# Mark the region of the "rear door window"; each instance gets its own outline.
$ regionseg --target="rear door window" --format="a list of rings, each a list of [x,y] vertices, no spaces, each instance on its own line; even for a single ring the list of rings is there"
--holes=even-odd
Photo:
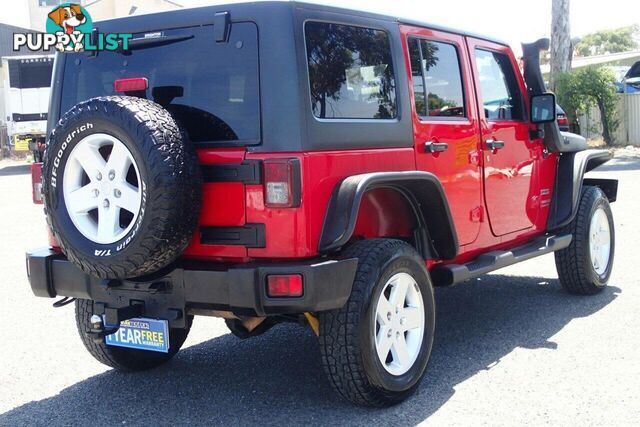
[[[311,97],[311,107],[315,117],[323,119],[391,119],[397,117],[396,91],[389,36],[385,31],[361,27],[321,22],[310,21],[305,24],[305,35]]]
[[[168,30],[144,34],[134,34],[133,38],[164,37],[169,43],[151,44],[120,53],[103,51],[93,58],[85,53],[65,53],[66,60],[62,93],[61,111],[65,112],[80,102],[97,96],[122,95],[114,92],[114,81],[121,78],[146,77],[150,84],[145,96],[166,108],[186,130],[191,140],[197,143],[214,143],[255,144],[260,142],[260,119],[257,26],[252,23],[234,23],[231,27],[229,43],[216,43],[212,25],[198,27]]]

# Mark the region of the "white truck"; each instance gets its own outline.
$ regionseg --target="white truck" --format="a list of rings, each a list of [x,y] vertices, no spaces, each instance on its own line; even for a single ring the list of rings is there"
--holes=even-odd
[[[54,55],[31,55],[29,56],[20,56],[2,57],[2,68],[4,88],[4,114],[2,118],[6,123],[8,139],[16,152],[29,150],[33,152],[35,161],[39,161],[44,148],[51,79]]]

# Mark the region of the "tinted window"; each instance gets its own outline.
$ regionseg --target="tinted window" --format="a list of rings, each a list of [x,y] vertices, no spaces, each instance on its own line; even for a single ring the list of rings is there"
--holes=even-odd
[[[131,77],[147,77],[150,86],[145,95],[168,109],[186,130],[193,142],[218,142],[257,143],[260,139],[260,120],[258,74],[258,39],[256,26],[251,23],[234,23],[231,28],[229,43],[216,43],[213,26],[208,26],[161,31],[163,36],[186,36],[172,43],[136,49],[125,53],[101,52],[95,57],[89,57],[83,53],[67,53],[62,94],[61,112],[65,112],[81,101],[97,96],[114,95],[113,83],[116,79]],[[142,38],[145,34],[135,34],[133,38]]]
[[[310,84],[312,111],[317,118],[325,118],[387,119],[396,117],[396,100],[394,74],[389,40],[387,32],[372,29],[319,22],[306,22],[305,33]]]
[[[409,44],[415,101],[415,105],[418,115],[432,117],[465,117],[464,99],[459,59],[456,47],[450,44],[425,40],[410,37]]]
[[[490,120],[522,120],[523,116],[522,99],[520,89],[518,85],[510,59],[507,55],[483,50],[476,50],[475,54],[479,80],[481,97],[483,102],[485,117]]]

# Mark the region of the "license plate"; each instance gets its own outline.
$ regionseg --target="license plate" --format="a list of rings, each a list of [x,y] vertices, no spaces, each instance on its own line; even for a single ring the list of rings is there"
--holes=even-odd
[[[105,342],[108,345],[143,350],[161,352],[167,353],[169,349],[169,338],[168,321],[144,318],[134,318],[121,322],[119,329],[114,333],[106,336]]]

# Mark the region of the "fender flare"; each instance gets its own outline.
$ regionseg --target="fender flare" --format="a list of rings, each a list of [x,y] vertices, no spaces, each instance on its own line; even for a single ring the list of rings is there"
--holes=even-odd
[[[551,207],[546,227],[550,231],[561,228],[570,223],[576,215],[583,184],[601,187],[611,202],[615,201],[617,193],[617,180],[611,179],[598,179],[584,178],[585,173],[611,160],[612,154],[607,150],[590,149],[572,153],[564,153],[559,156],[554,193],[552,198]]]
[[[414,171],[406,172],[378,172],[361,174],[348,177],[336,185],[329,201],[319,242],[319,253],[326,253],[338,250],[346,244],[352,236],[358,216],[360,205],[365,191],[377,188],[391,188],[401,193],[412,206],[421,230],[417,235],[419,250],[426,259],[426,255],[438,259],[452,259],[458,254],[459,246],[456,230],[442,184],[433,173]]]

